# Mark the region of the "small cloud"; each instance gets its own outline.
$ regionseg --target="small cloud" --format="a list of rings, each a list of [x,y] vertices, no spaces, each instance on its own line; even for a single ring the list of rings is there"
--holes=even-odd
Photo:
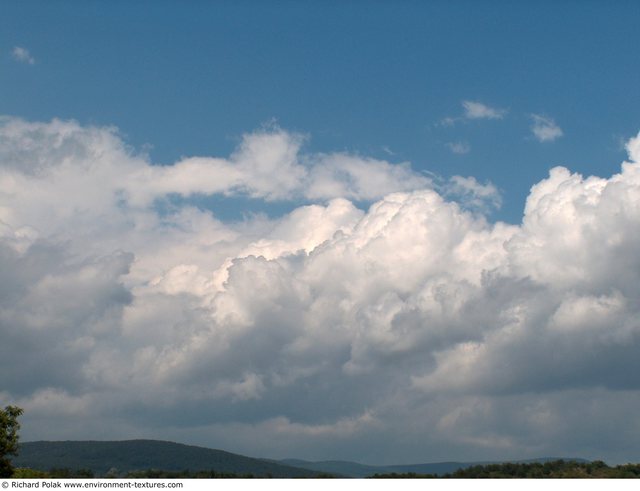
[[[35,64],[35,58],[30,54],[29,50],[23,47],[17,46],[12,49],[12,57],[17,61],[31,65]]]
[[[507,111],[502,109],[493,108],[479,102],[471,101],[463,101],[462,105],[465,111],[464,117],[467,119],[502,119]]]
[[[466,100],[461,102],[465,112],[461,116],[455,117],[446,117],[439,121],[439,125],[447,127],[453,126],[459,122],[464,121],[480,119],[503,119],[508,111],[505,109],[494,108],[480,102]]]
[[[393,156],[396,154],[386,145],[382,147],[382,150],[387,154],[391,156]]]
[[[442,126],[452,126],[461,118],[448,117],[446,117],[442,119],[439,124]]]
[[[535,114],[530,114],[533,122],[531,129],[536,139],[541,142],[551,142],[564,135],[562,129],[557,125],[553,119],[543,116]]]
[[[466,142],[463,141],[459,142],[450,142],[446,144],[449,149],[450,149],[452,153],[461,155],[469,153],[470,149],[471,149],[469,144]]]

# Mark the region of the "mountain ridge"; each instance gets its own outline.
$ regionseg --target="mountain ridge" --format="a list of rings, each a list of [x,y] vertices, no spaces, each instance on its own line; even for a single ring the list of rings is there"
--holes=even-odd
[[[134,440],[110,441],[89,440],[77,441],[38,441],[20,443],[19,454],[12,459],[14,467],[25,467],[45,471],[55,468],[87,469],[99,476],[110,474],[122,475],[131,472],[153,469],[172,471],[212,471],[260,477],[316,477],[322,473],[307,469],[300,469],[264,459],[254,458],[221,450],[160,440],[138,439]]]

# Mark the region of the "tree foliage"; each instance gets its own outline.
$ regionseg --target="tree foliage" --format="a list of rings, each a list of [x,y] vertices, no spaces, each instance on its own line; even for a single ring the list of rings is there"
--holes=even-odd
[[[15,406],[6,406],[2,411],[0,408],[0,477],[5,478],[12,477],[14,469],[11,462],[10,457],[17,454],[18,450],[18,443],[19,437],[18,433],[20,426],[18,419],[24,411],[20,408]]]
[[[588,478],[640,478],[640,464],[628,464],[611,467],[601,461],[582,462],[558,460],[556,461],[521,463],[509,463],[477,465],[439,476],[432,475],[406,474],[376,474],[373,478],[460,478],[464,479],[477,478],[488,478],[492,479],[501,478]]]

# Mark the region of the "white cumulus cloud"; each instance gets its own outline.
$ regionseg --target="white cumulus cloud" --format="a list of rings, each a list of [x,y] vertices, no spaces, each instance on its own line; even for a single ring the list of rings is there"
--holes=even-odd
[[[131,152],[115,129],[86,127],[70,122],[31,123],[5,117],[0,134],[0,396],[25,408],[24,439],[154,437],[205,444],[265,457],[359,458],[363,460],[438,460],[450,455],[465,459],[566,455],[603,458],[639,458],[619,450],[634,448],[640,434],[635,422],[640,389],[636,374],[640,368],[640,258],[640,169],[637,137],[627,144],[630,160],[610,177],[582,176],[560,166],[532,187],[520,225],[492,223],[466,203],[496,203],[496,187],[469,177],[454,177],[446,189],[403,165],[346,154],[307,154],[302,151],[303,138],[281,130],[247,134],[231,157],[193,157],[162,168]],[[155,205],[167,195],[196,193],[249,196],[265,200],[295,200],[301,204],[280,217],[251,216],[240,222],[222,222],[213,211],[194,208],[186,199],[164,208]],[[389,441],[395,442],[388,455],[380,456]]]

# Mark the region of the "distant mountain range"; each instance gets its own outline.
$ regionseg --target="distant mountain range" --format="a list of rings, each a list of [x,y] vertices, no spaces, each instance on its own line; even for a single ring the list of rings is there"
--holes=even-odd
[[[218,473],[231,473],[244,476],[291,478],[306,477],[317,477],[328,474],[337,477],[349,477],[360,478],[380,474],[401,473],[434,474],[440,475],[473,466],[492,462],[447,462],[407,465],[373,466],[346,461],[332,461],[312,462],[298,459],[274,460],[252,458],[220,450],[156,440],[129,440],[125,441],[44,441],[21,443],[19,455],[12,460],[15,467],[25,467],[45,471],[53,469],[91,470],[96,476],[103,476],[109,473],[124,475],[130,472],[157,469],[168,471],[214,471]],[[552,458],[542,458],[525,462],[543,462],[558,459]],[[585,462],[583,459],[564,459]]]
[[[420,474],[442,475],[452,473],[459,469],[463,469],[479,465],[485,465],[499,462],[493,461],[463,462],[445,462],[403,465],[373,466],[347,461],[327,461],[313,462],[296,459],[285,459],[278,462],[291,466],[308,469],[333,475],[338,475],[357,478],[369,477],[377,474],[407,474],[409,473]],[[515,461],[512,463],[525,463],[544,462],[560,460],[580,462],[589,462],[585,459],[567,458],[560,458],[550,457],[527,460]]]
[[[459,469],[469,467],[480,463],[445,462],[407,465],[373,466],[347,461],[327,461],[313,462],[295,459],[286,459],[278,462],[288,465],[296,467],[304,468],[333,475],[339,475],[349,477],[360,478],[372,476],[376,474],[388,474],[395,473],[402,474],[412,472],[418,474],[431,474],[440,475],[452,472]]]

